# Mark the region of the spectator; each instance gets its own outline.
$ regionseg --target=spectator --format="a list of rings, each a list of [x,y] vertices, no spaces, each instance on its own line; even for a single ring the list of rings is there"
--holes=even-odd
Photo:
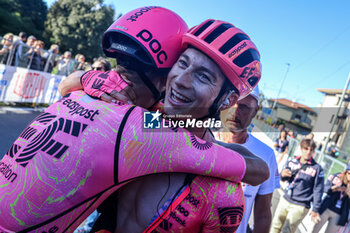
[[[14,41],[13,45],[16,46],[17,46],[22,43],[24,43],[22,44],[26,43],[27,39],[27,34],[24,32],[20,32],[18,36],[19,39],[15,41]]]
[[[327,150],[327,154],[328,154],[333,157],[336,158],[339,156],[339,150],[336,144],[334,143],[336,142],[331,142],[331,144],[328,148]]]
[[[109,61],[106,58],[100,57],[96,59],[92,65],[91,69],[96,70],[104,72],[110,70],[111,70],[111,66]]]
[[[237,143],[242,145],[264,160],[268,164],[270,175],[269,179],[260,185],[256,186],[252,186],[245,183],[242,185],[246,204],[245,212],[241,223],[237,230],[237,233],[246,233],[249,228],[248,222],[254,205],[254,232],[264,233],[268,233],[270,228],[272,217],[270,206],[274,189],[279,188],[280,185],[275,155],[273,149],[272,149],[248,132],[248,128],[257,112],[259,107],[258,103],[259,97],[258,87],[256,87],[250,95],[243,99],[238,101],[236,105],[231,108],[224,110],[219,114],[226,132],[219,132],[218,134],[219,140],[228,143]]]
[[[278,131],[281,132],[285,130],[285,124],[281,123],[283,124],[278,125]]]
[[[311,212],[312,220],[316,222],[320,221],[319,209],[321,205],[324,182],[324,176],[322,167],[313,159],[313,156],[316,145],[311,139],[303,139],[300,144],[302,154],[300,157],[296,157],[287,161],[281,173],[281,180],[288,180],[288,187],[286,188],[284,196],[280,199],[273,219],[270,233],[288,232],[290,233],[295,232],[296,228],[306,215],[309,210],[311,202],[313,202],[313,208]]]
[[[275,146],[274,144],[275,149],[278,153],[277,157],[278,161],[278,164],[282,164],[281,163],[284,158],[285,154],[289,153],[288,152],[289,140],[288,142],[287,135],[287,131],[283,130],[282,130],[278,139],[276,139]]]
[[[17,50],[19,46],[19,45],[23,44],[22,45],[26,43],[27,38],[27,34],[24,32],[20,32],[18,36],[19,39],[17,41],[17,39],[13,41],[13,49],[11,54],[10,55],[9,59],[10,63],[8,64],[15,65],[15,61]]]
[[[43,70],[42,64],[41,61],[41,52],[44,47],[44,42],[39,40],[35,41],[33,48],[31,48],[29,52],[31,55],[30,61],[28,66],[29,66],[30,69],[35,70]]]
[[[43,54],[42,59],[43,63],[44,71],[47,72],[51,73],[53,68],[55,67],[58,61],[59,46],[57,44],[53,44],[49,47],[51,48]]]
[[[350,181],[350,163],[346,170],[339,174],[335,174],[330,176],[326,183],[325,190],[327,195],[322,203],[319,211],[321,220],[314,226],[312,233],[318,233],[326,222],[328,223],[325,233],[331,233],[336,232],[342,227],[340,226],[345,226],[348,220],[349,212]]]
[[[90,67],[88,63],[86,62],[85,61],[85,56],[81,54],[77,54],[75,57],[76,62],[77,60],[76,70],[84,70],[84,71],[89,69]]]
[[[32,46],[33,48],[34,43],[36,40],[37,39],[33,36],[29,36],[26,44],[22,43],[19,44],[17,49],[16,54],[15,66],[23,67],[27,67],[28,66],[29,56],[30,55],[29,51]]]
[[[308,139],[313,140],[314,136],[314,135],[313,133],[309,133],[308,135],[302,137],[302,141],[304,139]],[[301,151],[300,147],[297,147],[295,151],[294,152],[294,156],[299,156],[301,155]],[[319,148],[316,149],[320,150]]]
[[[75,71],[74,68],[75,63],[74,62],[71,58],[72,54],[70,53],[72,52],[66,51],[63,56],[63,58],[58,64],[58,75],[62,75],[67,76],[73,72]]]
[[[314,139],[314,134],[312,133],[310,133],[304,138],[312,140]]]
[[[336,233],[349,233],[350,231],[350,222],[348,219],[348,221],[344,227],[340,227],[339,231]]]
[[[11,33],[6,33],[1,41],[1,43],[2,47],[0,51],[0,64],[6,64],[7,60],[9,56],[10,52],[13,48],[12,41],[13,43],[13,34]]]
[[[288,136],[293,139],[295,138],[293,130],[289,130],[288,132]]]

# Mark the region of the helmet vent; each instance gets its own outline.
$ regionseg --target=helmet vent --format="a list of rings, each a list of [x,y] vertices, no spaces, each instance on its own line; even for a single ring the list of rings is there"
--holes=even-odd
[[[248,36],[244,34],[240,33],[239,33],[230,38],[219,50],[222,54],[225,54],[231,49],[241,42],[241,41],[246,40],[250,40]]]
[[[256,77],[252,77],[248,79],[248,83],[252,86],[251,87],[255,86],[259,79]]]
[[[223,33],[230,28],[234,27],[233,25],[227,24],[221,24],[221,25],[214,29],[204,40],[205,41],[208,43],[210,43],[220,36]]]
[[[214,23],[214,20],[211,20],[207,22],[194,33],[194,36],[198,36],[199,35],[213,23]]]
[[[249,49],[240,54],[235,60],[234,58],[233,63],[240,67],[243,67],[247,65],[255,60],[260,61],[259,55],[257,51],[253,49]]]

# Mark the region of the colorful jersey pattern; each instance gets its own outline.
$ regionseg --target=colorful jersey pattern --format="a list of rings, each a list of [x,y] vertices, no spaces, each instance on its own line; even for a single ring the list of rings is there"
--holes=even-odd
[[[192,182],[189,187],[190,191],[180,203],[170,207],[170,212],[167,217],[163,217],[163,221],[154,229],[145,232],[159,233],[180,232],[186,232],[190,233],[197,232],[209,233],[210,232],[235,232],[242,220],[245,206],[244,195],[240,184],[230,182],[210,177],[197,176]]]
[[[164,172],[175,172],[192,173],[213,176],[237,182],[241,180],[245,172],[245,161],[239,154],[214,144],[202,141],[191,134],[181,129],[173,130],[164,130],[160,129],[148,130],[143,129],[142,121],[144,109],[129,105],[119,106],[92,99],[80,90],[72,93],[49,107],[40,115],[25,129],[0,162],[0,230],[7,232],[71,232],[103,202],[109,195],[132,179],[145,175]]]

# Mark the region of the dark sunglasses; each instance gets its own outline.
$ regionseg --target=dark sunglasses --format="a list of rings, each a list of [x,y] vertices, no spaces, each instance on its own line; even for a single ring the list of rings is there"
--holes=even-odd
[[[103,69],[103,67],[92,67],[93,70],[95,70],[99,71]]]

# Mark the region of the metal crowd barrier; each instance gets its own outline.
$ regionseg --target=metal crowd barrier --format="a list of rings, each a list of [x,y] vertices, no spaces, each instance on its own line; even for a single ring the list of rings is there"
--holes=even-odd
[[[41,69],[38,71],[48,72],[49,66],[49,64],[51,60],[55,60],[56,62],[55,66],[56,65],[58,60],[61,55],[62,54],[54,54],[52,51],[43,49],[39,49],[40,53],[40,56],[43,57],[43,55],[47,54],[46,60],[45,64],[42,69]],[[17,51],[19,44],[16,45],[16,46],[11,49],[6,60],[6,62],[1,60],[0,59],[0,64],[8,65],[11,66],[15,66],[15,52]],[[30,58],[28,59],[28,63],[26,67],[22,67],[29,69],[32,63],[34,55],[34,53],[32,53]],[[26,44],[22,44],[22,46],[26,47],[28,50],[31,49],[36,49],[33,47],[31,47]],[[0,36],[0,41],[7,40]],[[0,43],[0,50],[3,46],[2,43],[1,45]]]
[[[321,154],[320,150],[316,150],[315,160],[321,165],[324,171],[325,177],[326,178],[330,175],[336,173],[344,171],[347,166],[347,164],[336,159],[324,153],[322,157]],[[255,119],[254,118],[253,123],[255,125],[263,132],[273,141],[275,141],[279,136],[279,130],[269,125],[262,121]],[[295,139],[288,137],[289,141],[289,145],[288,158],[292,157],[295,153],[300,142],[298,139]],[[319,160],[323,157],[322,161]]]

